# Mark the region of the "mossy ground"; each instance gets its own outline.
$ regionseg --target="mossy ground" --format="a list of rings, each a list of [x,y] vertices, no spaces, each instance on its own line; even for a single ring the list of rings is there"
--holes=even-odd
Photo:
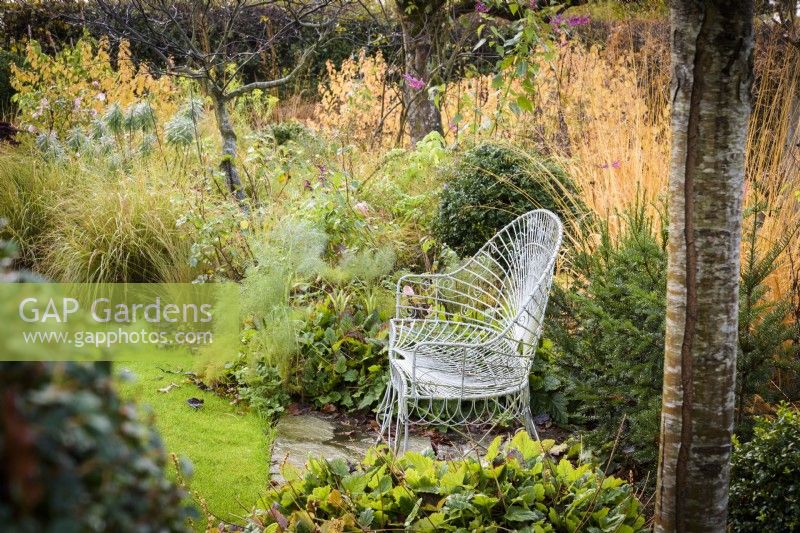
[[[169,363],[137,362],[116,362],[115,373],[123,376],[119,381],[120,394],[151,410],[167,451],[191,460],[193,473],[187,483],[200,509],[198,496],[205,500],[209,511],[223,521],[240,523],[265,491],[269,481],[270,450],[274,432],[267,423],[254,413],[245,411],[212,392],[202,391],[183,376],[168,371],[183,371],[192,367],[177,360]],[[203,407],[196,410],[189,407],[187,401],[191,396],[204,400]],[[179,385],[168,392],[158,392],[172,383]],[[170,466],[170,475],[174,475],[174,467]]]

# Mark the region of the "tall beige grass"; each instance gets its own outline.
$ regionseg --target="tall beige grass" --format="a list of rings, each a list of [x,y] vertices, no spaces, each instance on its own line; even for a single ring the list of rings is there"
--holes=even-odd
[[[620,35],[616,45],[601,49],[597,47],[587,50],[579,46],[570,47],[561,54],[549,77],[543,80],[540,87],[544,119],[550,124],[542,142],[553,152],[561,155],[567,170],[580,187],[583,201],[600,218],[618,221],[621,209],[641,199],[652,211],[662,206],[667,183],[670,139],[670,129],[666,88],[669,78],[663,51],[654,43],[648,43],[637,51]],[[612,222],[611,228],[619,226]]]
[[[0,151],[0,217],[8,222],[0,231],[0,237],[9,238],[19,244],[24,265],[52,279],[62,282],[190,282],[198,273],[188,265],[192,235],[184,228],[179,228],[177,222],[182,214],[174,201],[183,184],[171,178],[175,175],[158,157],[141,157],[127,170],[107,165],[104,161],[81,157],[48,160],[23,145],[12,150]]]
[[[800,52],[775,33],[763,36],[757,51],[757,88],[747,145],[747,203],[763,202],[768,207],[762,222],[760,248],[761,253],[774,246],[786,246],[778,261],[778,267],[768,280],[773,296],[788,295],[793,299],[796,319],[800,319],[800,216],[800,205],[797,194],[800,189],[800,133],[798,126],[800,115]]]
[[[570,174],[580,187],[581,200],[601,219],[609,220],[612,232],[625,224],[619,213],[626,207],[643,200],[652,214],[664,208],[669,170],[670,140],[668,43],[655,31],[638,31],[635,52],[633,34],[621,25],[603,49],[574,45],[563,49],[550,69],[543,70],[538,82],[538,114],[533,126],[517,123],[506,126],[516,139],[530,137],[533,128],[532,142],[559,156]],[[746,206],[766,205],[760,224],[758,251],[763,254],[777,246],[784,248],[777,261],[778,266],[768,279],[771,298],[790,296],[795,302],[796,320],[800,317],[800,146],[800,51],[785,42],[777,32],[762,27],[757,41],[756,70],[753,110],[746,148]],[[590,245],[593,235],[582,225],[582,240]]]
[[[189,241],[183,237],[176,223],[180,215],[170,201],[171,190],[154,183],[148,177],[136,175],[106,183],[96,179],[80,185],[57,200],[53,207],[60,221],[47,235],[42,264],[44,274],[59,281],[80,282],[190,282],[193,278],[193,269],[189,267]]]
[[[652,216],[665,208],[671,136],[669,109],[670,65],[668,23],[661,21],[615,22],[601,46],[588,46],[576,39],[558,50],[553,61],[542,65],[536,80],[535,113],[518,117],[509,112],[501,90],[491,88],[490,77],[473,77],[449,85],[441,106],[447,140],[470,143],[489,138],[509,140],[559,159],[580,188],[580,199],[599,219],[608,220],[612,234],[625,224],[620,212],[634,203],[644,203]],[[800,222],[797,192],[800,188],[800,51],[782,41],[779,32],[762,25],[757,41],[755,98],[746,154],[747,206],[764,203],[770,208],[763,215],[759,246],[761,252],[786,240],[788,244],[779,259],[779,267],[769,278],[772,297],[792,293],[800,320],[800,236],[793,232]],[[345,126],[348,138],[368,140],[377,126],[392,125],[374,146],[362,141],[368,153],[398,142],[400,88],[389,81],[392,69],[384,63],[363,61],[359,71],[358,61],[332,71],[331,84],[323,88],[323,103],[316,109],[322,129]],[[592,246],[592,228],[578,226],[584,244]],[[450,124],[456,116],[464,117],[458,125]],[[381,112],[391,108],[386,118]],[[663,219],[654,215],[657,225]]]

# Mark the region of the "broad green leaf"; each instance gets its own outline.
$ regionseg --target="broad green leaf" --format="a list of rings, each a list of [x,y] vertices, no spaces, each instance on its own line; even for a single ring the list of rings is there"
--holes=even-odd
[[[625,482],[621,479],[613,476],[609,476],[604,479],[602,483],[602,488],[605,489],[615,488],[625,484]]]
[[[410,527],[416,517],[418,513],[423,500],[420,497],[415,503],[414,507],[412,509],[409,513],[405,520],[404,525],[406,528]]]
[[[520,110],[524,112],[532,112],[534,109],[532,102],[526,97],[521,95],[516,98],[516,103]]]
[[[489,464],[491,464],[497,456],[499,452],[502,442],[502,438],[498,435],[490,444],[484,457],[485,461]]]
[[[444,513],[440,512],[436,512],[418,520],[412,524],[411,529],[415,531],[434,532],[438,530],[440,526],[444,524],[446,520]]]
[[[489,508],[495,505],[499,500],[498,498],[490,496],[483,494],[476,494],[472,500],[473,504],[479,507],[484,507]]]
[[[460,486],[464,483],[465,473],[466,470],[463,464],[456,469],[455,464],[448,465],[448,471],[440,478],[439,482],[441,494],[450,494],[455,488]]]
[[[359,494],[363,493],[367,486],[368,478],[362,473],[356,472],[356,473],[347,475],[342,478],[341,483],[342,488],[350,494],[357,497]]]
[[[542,452],[542,446],[530,437],[527,432],[520,431],[511,439],[511,447],[517,450],[522,454],[523,458],[527,461],[541,454]]]
[[[511,506],[504,516],[505,520],[513,522],[535,522],[544,518],[544,514],[536,510],[525,509],[521,507]]]
[[[357,521],[358,525],[364,528],[369,528],[372,524],[374,520],[375,516],[374,511],[370,508],[365,508],[360,514]]]

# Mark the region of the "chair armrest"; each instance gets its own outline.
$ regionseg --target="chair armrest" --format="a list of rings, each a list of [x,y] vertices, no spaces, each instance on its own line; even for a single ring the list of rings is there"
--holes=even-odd
[[[402,298],[405,296],[410,299],[414,297],[431,300],[435,306],[435,293],[433,297],[425,295],[425,290],[434,285],[434,280],[439,279],[445,275],[439,274],[408,274],[400,277],[397,282],[396,287],[396,303],[395,318],[402,318],[401,315],[404,308],[412,313],[416,311],[424,311],[424,303],[419,305],[410,305],[406,306],[402,305]],[[404,294],[405,287],[409,287],[412,294]],[[425,284],[426,281],[430,283],[426,288]]]
[[[455,276],[460,269],[452,273],[442,274],[409,274],[403,276],[397,281],[395,318],[422,318],[435,309],[442,314],[441,319],[450,320],[466,313],[473,313],[481,317],[482,321],[491,321],[493,311],[500,303],[499,297],[476,284],[472,284]]]
[[[503,339],[503,332],[488,326],[464,322],[405,318],[390,320],[390,350],[415,348],[420,345],[431,346],[448,346],[472,348],[489,346],[493,342]]]

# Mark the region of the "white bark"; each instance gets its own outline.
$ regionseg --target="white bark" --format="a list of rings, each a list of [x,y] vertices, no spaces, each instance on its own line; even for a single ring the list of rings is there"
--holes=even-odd
[[[750,109],[750,88],[752,80],[752,1],[704,2],[683,0],[671,3],[673,83],[673,141],[669,184],[670,210],[667,321],[660,453],[656,508],[655,531],[726,531],[729,464],[733,423],[738,307],[738,288],[744,170],[744,152]]]

